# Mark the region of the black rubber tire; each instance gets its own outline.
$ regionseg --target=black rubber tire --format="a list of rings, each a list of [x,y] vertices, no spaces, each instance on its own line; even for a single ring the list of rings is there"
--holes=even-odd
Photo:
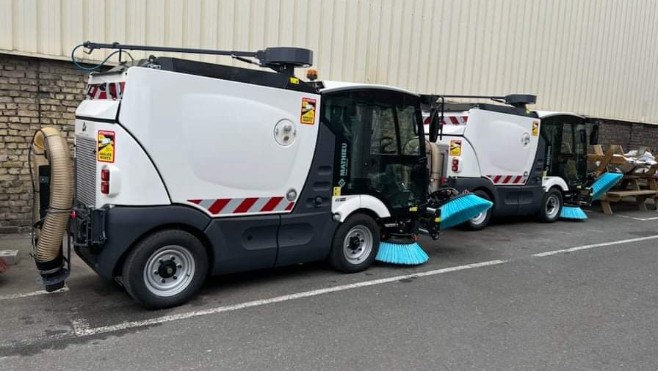
[[[339,226],[335,232],[329,257],[329,262],[332,267],[337,270],[346,273],[353,273],[363,271],[372,265],[379,250],[380,238],[380,230],[378,224],[368,215],[358,213],[350,216]],[[345,253],[344,244],[348,234],[354,235],[359,232],[355,230],[360,228],[369,231],[372,245],[370,250],[364,258],[358,262],[352,262]]]
[[[559,190],[555,188],[551,188],[544,196],[538,212],[538,218],[540,222],[547,223],[552,223],[558,220],[563,206],[563,198],[562,194]],[[558,202],[557,212],[549,212],[549,202]]]
[[[485,211],[486,215],[484,219],[478,223],[474,223],[472,219],[466,222],[461,225],[462,229],[470,231],[476,231],[484,229],[489,223],[491,219],[493,207]],[[481,198],[491,201],[491,198],[488,193],[482,190],[477,190],[472,193]]]
[[[208,257],[204,245],[192,234],[182,230],[171,229],[156,232],[139,242],[130,252],[123,265],[122,274],[122,279],[127,292],[136,302],[149,309],[160,309],[178,306],[187,302],[197,293],[206,280],[208,271]],[[149,258],[163,247],[173,245],[182,251],[188,252],[194,265],[194,271],[187,283],[180,292],[170,296],[157,295],[148,288],[144,274]]]

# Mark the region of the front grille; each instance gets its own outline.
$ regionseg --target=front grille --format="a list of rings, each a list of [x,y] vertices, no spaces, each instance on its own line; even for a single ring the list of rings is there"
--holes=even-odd
[[[76,135],[76,156],[75,160],[76,172],[76,195],[77,201],[91,207],[95,207],[96,191],[96,140]]]

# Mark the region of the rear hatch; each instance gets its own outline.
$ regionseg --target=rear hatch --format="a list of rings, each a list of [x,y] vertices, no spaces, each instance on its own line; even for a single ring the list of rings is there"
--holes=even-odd
[[[75,131],[76,140],[75,153],[75,202],[92,208],[96,206],[97,194],[101,187],[100,172],[97,166],[99,154],[99,149],[113,139],[109,135],[101,137],[104,131],[116,123],[121,98],[125,90],[125,69],[101,73],[92,73],[88,80],[85,97],[76,110]],[[110,144],[106,149],[113,149]]]

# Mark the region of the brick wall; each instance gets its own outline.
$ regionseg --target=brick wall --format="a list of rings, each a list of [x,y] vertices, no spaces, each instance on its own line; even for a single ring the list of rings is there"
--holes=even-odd
[[[84,95],[86,73],[73,67],[70,62],[31,58],[0,54],[0,234],[14,233],[28,231],[31,223],[31,183],[28,164],[28,152],[32,136],[41,125],[53,125],[63,131],[71,142],[75,109]],[[649,146],[658,151],[658,125],[648,125],[608,120],[598,120],[602,123],[599,142],[605,147],[610,144],[621,144],[626,151],[642,146]]]
[[[20,57],[0,53],[0,234],[22,232],[27,231],[31,223],[31,183],[28,162],[28,153],[32,137],[37,129],[44,125],[52,125],[63,131],[72,143],[72,130],[75,110],[83,95],[86,77],[84,72],[74,68],[70,62]]]
[[[658,125],[654,125],[602,119],[598,119],[600,126],[599,142],[605,151],[608,145],[615,144],[621,145],[625,152],[643,147],[649,147],[655,157],[658,153]]]

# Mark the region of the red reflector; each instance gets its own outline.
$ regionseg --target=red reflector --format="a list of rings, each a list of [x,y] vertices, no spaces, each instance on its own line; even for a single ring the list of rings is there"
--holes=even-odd
[[[452,164],[454,165],[458,165],[459,161],[459,160],[455,158],[452,160]]]
[[[109,169],[105,168],[101,170],[101,180],[106,182],[110,180],[110,173]]]
[[[426,117],[428,118],[425,118],[424,123],[425,125],[429,125],[430,123],[430,117]]]
[[[457,165],[453,165],[452,167],[452,171],[455,172],[459,171],[458,170],[458,166]]]
[[[109,194],[109,182],[105,181],[102,181],[101,184],[101,193],[105,194]]]
[[[72,212],[71,210],[70,217],[72,219],[76,219],[77,215],[76,211],[74,209]]]

